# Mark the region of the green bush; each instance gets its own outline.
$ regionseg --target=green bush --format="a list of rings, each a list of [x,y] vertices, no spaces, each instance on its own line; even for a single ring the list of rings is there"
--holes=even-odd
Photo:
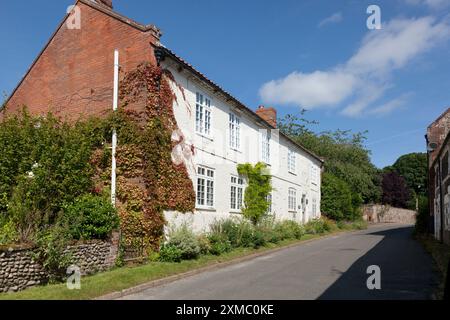
[[[256,228],[253,234],[253,244],[254,248],[258,248],[266,245],[268,241],[267,240],[267,235],[264,230],[260,228]]]
[[[19,241],[31,242],[39,231],[50,225],[57,224],[58,215],[64,203],[72,203],[76,197],[92,191],[94,170],[90,161],[93,150],[101,145],[103,138],[103,131],[99,128],[101,122],[92,120],[71,124],[66,123],[49,114],[44,117],[31,117],[24,108],[23,113],[5,118],[0,124],[0,213],[6,213],[8,221],[12,221],[19,235]]]
[[[37,248],[34,254],[34,259],[42,264],[45,270],[49,272],[50,276],[50,280],[61,280],[64,276],[67,268],[72,262],[72,254],[66,250],[68,243],[68,239],[70,238],[67,233],[68,231],[64,226],[58,225],[39,231],[37,234],[35,241]]]
[[[305,231],[303,226],[294,221],[288,220],[277,223],[275,226],[275,230],[279,233],[282,240],[291,239],[299,239],[304,235]]]
[[[337,221],[336,224],[337,228],[341,230],[347,230],[351,228],[351,224],[347,222],[343,221]]]
[[[326,232],[326,227],[324,221],[321,219],[316,219],[309,221],[305,226],[305,230],[307,234],[321,234],[325,232]]]
[[[325,217],[321,217],[320,220],[322,220],[323,224],[323,225],[325,232],[331,232],[335,231],[339,229],[335,221],[332,220]]]
[[[181,254],[181,258],[185,260],[195,259],[199,256],[201,249],[197,237],[188,226],[187,224],[182,224],[179,228],[172,230],[169,235],[169,239],[167,243],[167,246],[176,248],[180,250]]]
[[[220,255],[228,252],[232,250],[232,246],[230,242],[226,236],[224,234],[220,233],[213,232],[208,235],[208,238],[210,242],[211,246],[210,253],[214,255]]]
[[[205,255],[210,253],[212,246],[211,248],[211,243],[207,236],[202,234],[197,237],[198,244],[200,249],[200,254],[201,254]]]
[[[77,240],[106,239],[114,229],[119,228],[119,218],[115,209],[110,202],[110,201],[102,197],[87,194],[77,198],[73,203],[64,206],[64,214],[63,221],[65,221],[69,227],[69,233],[72,238]]]
[[[273,243],[277,243],[281,240],[281,236],[277,230],[275,230],[275,220],[271,217],[266,217],[261,220],[254,226],[253,239],[253,243],[254,247],[259,247],[266,244],[270,242]],[[263,238],[263,242],[261,242],[261,235]]]
[[[182,258],[182,251],[178,248],[172,245],[163,245],[160,250],[159,255],[159,261],[164,262],[181,262]]]
[[[11,221],[4,222],[0,221],[0,245],[4,245],[14,243],[18,241],[19,237],[17,231],[13,222]]]
[[[361,230],[367,229],[368,225],[366,221],[360,220],[356,221],[353,221],[351,225],[352,229]]]
[[[415,232],[418,233],[426,233],[426,232],[428,228],[428,221],[430,217],[429,212],[429,206],[428,197],[423,195],[419,195],[418,198],[418,211],[416,219]]]
[[[353,199],[357,204],[360,198],[356,197],[352,198],[352,193],[348,185],[344,181],[329,173],[324,173],[322,179],[322,184],[321,189],[322,193],[321,204],[321,212],[328,217],[336,221],[343,220],[352,220],[355,213],[352,203]]]

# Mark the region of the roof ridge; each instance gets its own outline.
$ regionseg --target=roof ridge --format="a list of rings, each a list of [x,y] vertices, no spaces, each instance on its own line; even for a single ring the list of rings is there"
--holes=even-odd
[[[112,9],[91,0],[76,0],[74,4],[75,7],[78,3],[82,3],[107,15],[111,17],[119,20],[143,32],[153,31],[155,36],[159,39],[162,34],[159,28],[151,24],[147,25],[143,25],[127,17],[112,10]],[[17,85],[13,90],[9,96],[5,101],[3,105],[6,106],[33,68],[39,59],[48,47],[66,21],[70,15],[68,12],[63,18],[44,46],[25,73]],[[3,113],[7,108],[0,108],[0,113]]]
[[[246,111],[271,128],[275,129],[275,127],[268,122],[254,111],[247,106],[217,84],[208,78],[189,63],[162,44],[157,45],[153,45],[157,48],[161,48],[170,56],[174,59],[177,60],[187,68],[191,70],[195,74],[201,78],[212,86],[218,91],[222,92],[228,99],[235,102],[238,107]],[[308,149],[280,130],[280,135],[284,137],[292,143],[310,155],[314,158],[324,164],[324,160],[313,152]]]

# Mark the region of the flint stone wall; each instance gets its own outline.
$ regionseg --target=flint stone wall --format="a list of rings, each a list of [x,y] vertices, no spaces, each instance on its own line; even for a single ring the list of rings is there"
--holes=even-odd
[[[35,248],[28,246],[20,247],[0,247],[0,292],[16,292],[34,286],[48,282],[50,276],[46,270],[37,262],[33,259]],[[65,252],[71,254],[72,258],[72,264],[79,267],[82,275],[86,275],[107,270],[114,266],[118,252],[118,236],[116,235],[109,241],[97,241],[81,242],[68,246]]]

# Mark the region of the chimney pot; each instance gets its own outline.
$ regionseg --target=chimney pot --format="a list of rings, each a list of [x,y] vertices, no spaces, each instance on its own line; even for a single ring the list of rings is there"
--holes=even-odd
[[[266,108],[265,106],[261,105],[260,105],[256,111],[256,114],[259,116],[275,128],[277,127],[277,112],[275,108],[271,107]]]
[[[113,9],[112,0],[96,0],[96,2],[107,7],[111,9]]]

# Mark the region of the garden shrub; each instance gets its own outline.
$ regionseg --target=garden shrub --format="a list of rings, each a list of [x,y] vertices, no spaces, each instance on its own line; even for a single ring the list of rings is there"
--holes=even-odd
[[[207,236],[203,234],[197,237],[198,244],[200,249],[200,254],[206,255],[210,253],[212,246],[211,248],[211,243]]]
[[[172,230],[169,235],[169,239],[167,243],[167,246],[176,248],[180,250],[181,254],[181,258],[185,260],[194,259],[198,257],[200,253],[201,249],[199,245],[197,237],[190,229],[187,224],[182,224],[180,227]]]
[[[220,255],[228,252],[232,250],[232,246],[230,242],[226,236],[222,233],[215,232],[211,232],[208,236],[209,241],[211,245],[210,253],[214,255]]]
[[[2,222],[0,218],[0,245],[4,245],[13,243],[17,242],[19,237],[17,231],[13,222],[12,221]]]
[[[323,173],[321,189],[322,194],[321,203],[321,212],[328,217],[336,221],[343,220],[352,220],[355,211],[352,205],[352,193],[348,185],[342,180],[330,173]],[[354,198],[356,204],[358,199]]]
[[[284,220],[286,221],[279,222],[275,225],[275,229],[280,235],[282,239],[282,240],[291,239],[299,239],[304,235],[305,231],[302,225],[301,225],[294,221],[288,220]]]
[[[233,247],[253,247],[253,225],[244,219],[225,219],[223,220],[219,220],[212,224],[211,229],[214,232],[223,234],[229,241]]]
[[[267,243],[277,243],[281,241],[282,239],[282,234],[276,229],[276,225],[274,219],[272,218],[265,218],[260,221],[255,227],[255,234],[258,230],[264,237],[264,245]]]
[[[267,240],[267,236],[264,231],[260,228],[256,228],[253,234],[253,245],[256,249],[266,245],[268,241]]]
[[[323,223],[323,227],[325,232],[332,232],[338,230],[338,228],[336,222],[326,217],[321,217],[320,219]]]
[[[159,255],[159,261],[164,262],[181,262],[182,258],[182,251],[178,248],[176,246],[170,245],[163,245],[160,250]]]
[[[109,199],[88,194],[79,197],[72,203],[63,207],[64,213],[63,220],[68,223],[70,236],[74,239],[78,240],[105,239],[111,234],[111,232],[119,227],[119,220],[116,209],[112,205]]]
[[[426,233],[426,232],[428,228],[428,224],[430,217],[429,212],[429,208],[428,197],[423,195],[418,195],[418,212],[416,217],[415,232],[418,233]]]
[[[48,271],[50,275],[50,280],[61,280],[65,275],[67,267],[69,267],[72,261],[72,254],[66,250],[70,237],[67,233],[68,231],[67,226],[57,225],[38,231],[35,242],[37,247],[33,257],[36,261],[40,262],[44,269]]]
[[[326,230],[325,224],[323,220],[319,219],[315,219],[310,221],[305,225],[306,234],[320,234],[325,232]]]
[[[360,220],[352,222],[351,226],[353,227],[351,228],[358,230],[362,230],[367,229],[368,225],[366,221],[362,220]]]

